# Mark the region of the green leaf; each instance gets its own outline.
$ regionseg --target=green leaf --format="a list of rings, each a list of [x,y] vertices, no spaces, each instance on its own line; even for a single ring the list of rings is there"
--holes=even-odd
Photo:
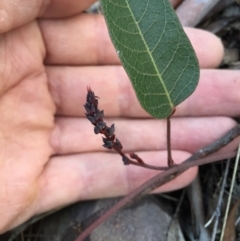
[[[156,118],[166,118],[171,114],[176,105],[188,97],[195,89],[197,85],[199,77],[199,69],[198,62],[193,49],[177,17],[168,0],[101,0],[102,8],[107,24],[110,36],[125,70],[130,78],[138,99],[143,108],[151,115]]]

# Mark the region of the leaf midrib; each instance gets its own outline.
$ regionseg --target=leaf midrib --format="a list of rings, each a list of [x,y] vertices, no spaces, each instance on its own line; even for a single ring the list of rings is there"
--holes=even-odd
[[[140,35],[142,40],[149,55],[155,70],[159,78],[165,92],[165,96],[166,95],[168,100],[171,107],[173,108],[174,106],[169,95],[166,87],[162,78],[161,74],[160,74],[156,65],[153,57],[151,51],[150,52],[147,44],[141,32],[141,30],[138,24],[138,22],[135,17],[132,11],[130,6],[126,0],[125,1],[127,5],[131,15],[134,20],[134,21],[136,24],[139,34]]]

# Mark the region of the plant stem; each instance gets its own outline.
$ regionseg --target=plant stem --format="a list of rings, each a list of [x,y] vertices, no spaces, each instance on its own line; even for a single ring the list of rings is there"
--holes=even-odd
[[[171,167],[175,165],[175,164],[172,158],[171,151],[171,122],[170,118],[172,117],[168,117],[167,120],[167,152],[168,158],[167,156],[168,162],[168,166]]]
[[[172,158],[171,149],[171,118],[174,112],[175,112],[175,108],[172,113],[167,119],[167,146],[168,162],[168,167],[172,167],[172,166],[176,165]]]

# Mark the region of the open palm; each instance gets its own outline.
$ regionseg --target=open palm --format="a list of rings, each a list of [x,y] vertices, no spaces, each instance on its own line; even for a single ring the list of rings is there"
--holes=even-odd
[[[0,4],[5,21],[0,22],[0,30],[3,34],[0,39],[0,194],[0,233],[16,226],[36,214],[80,200],[123,195],[153,176],[157,172],[136,167],[124,167],[119,156],[101,148],[101,137],[94,135],[92,127],[84,117],[84,105],[87,86],[91,86],[100,98],[100,108],[104,109],[109,123],[115,123],[117,137],[121,140],[125,151],[135,151],[144,159],[155,165],[163,165],[166,161],[165,122],[151,119],[139,105],[126,75],[110,42],[103,16],[79,14],[94,1],[83,0],[79,2],[63,0],[56,3],[50,1],[49,5],[44,5],[44,1],[31,0],[22,2],[21,8],[14,7],[15,0],[9,0]],[[178,164],[199,148],[215,140],[236,124],[229,116],[239,116],[239,104],[240,98],[237,92],[240,84],[238,72],[220,71],[209,69],[218,65],[222,56],[222,47],[218,39],[208,33],[192,29],[186,29],[196,51],[202,68],[200,85],[194,94],[178,108],[175,116],[182,118],[173,118],[173,157]],[[191,182],[198,170],[195,167],[157,191],[166,191],[180,188]],[[227,149],[232,149],[236,146],[232,144]],[[226,91],[232,93],[232,96],[226,95]]]

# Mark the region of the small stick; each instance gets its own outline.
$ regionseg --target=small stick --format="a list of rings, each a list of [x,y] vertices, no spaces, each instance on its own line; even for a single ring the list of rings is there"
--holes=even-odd
[[[213,214],[213,218],[216,217],[216,219],[213,228],[212,234],[211,241],[214,241],[216,237],[218,226],[219,221],[221,212],[221,207],[223,203],[223,197],[227,180],[228,172],[229,172],[230,162],[232,160],[228,159],[226,165],[223,179],[218,201],[217,206]],[[210,225],[210,223],[209,221],[206,225],[205,223],[205,228]]]
[[[231,184],[228,196],[227,204],[225,213],[224,218],[222,229],[220,240],[221,241],[223,240],[223,237],[226,241],[226,237],[224,237],[226,225],[227,223],[227,219],[230,207],[231,199],[232,199],[232,195],[234,184],[236,181],[236,176],[238,168],[239,161],[240,157],[240,144],[239,142],[238,150],[236,158],[233,172],[231,180]]]

